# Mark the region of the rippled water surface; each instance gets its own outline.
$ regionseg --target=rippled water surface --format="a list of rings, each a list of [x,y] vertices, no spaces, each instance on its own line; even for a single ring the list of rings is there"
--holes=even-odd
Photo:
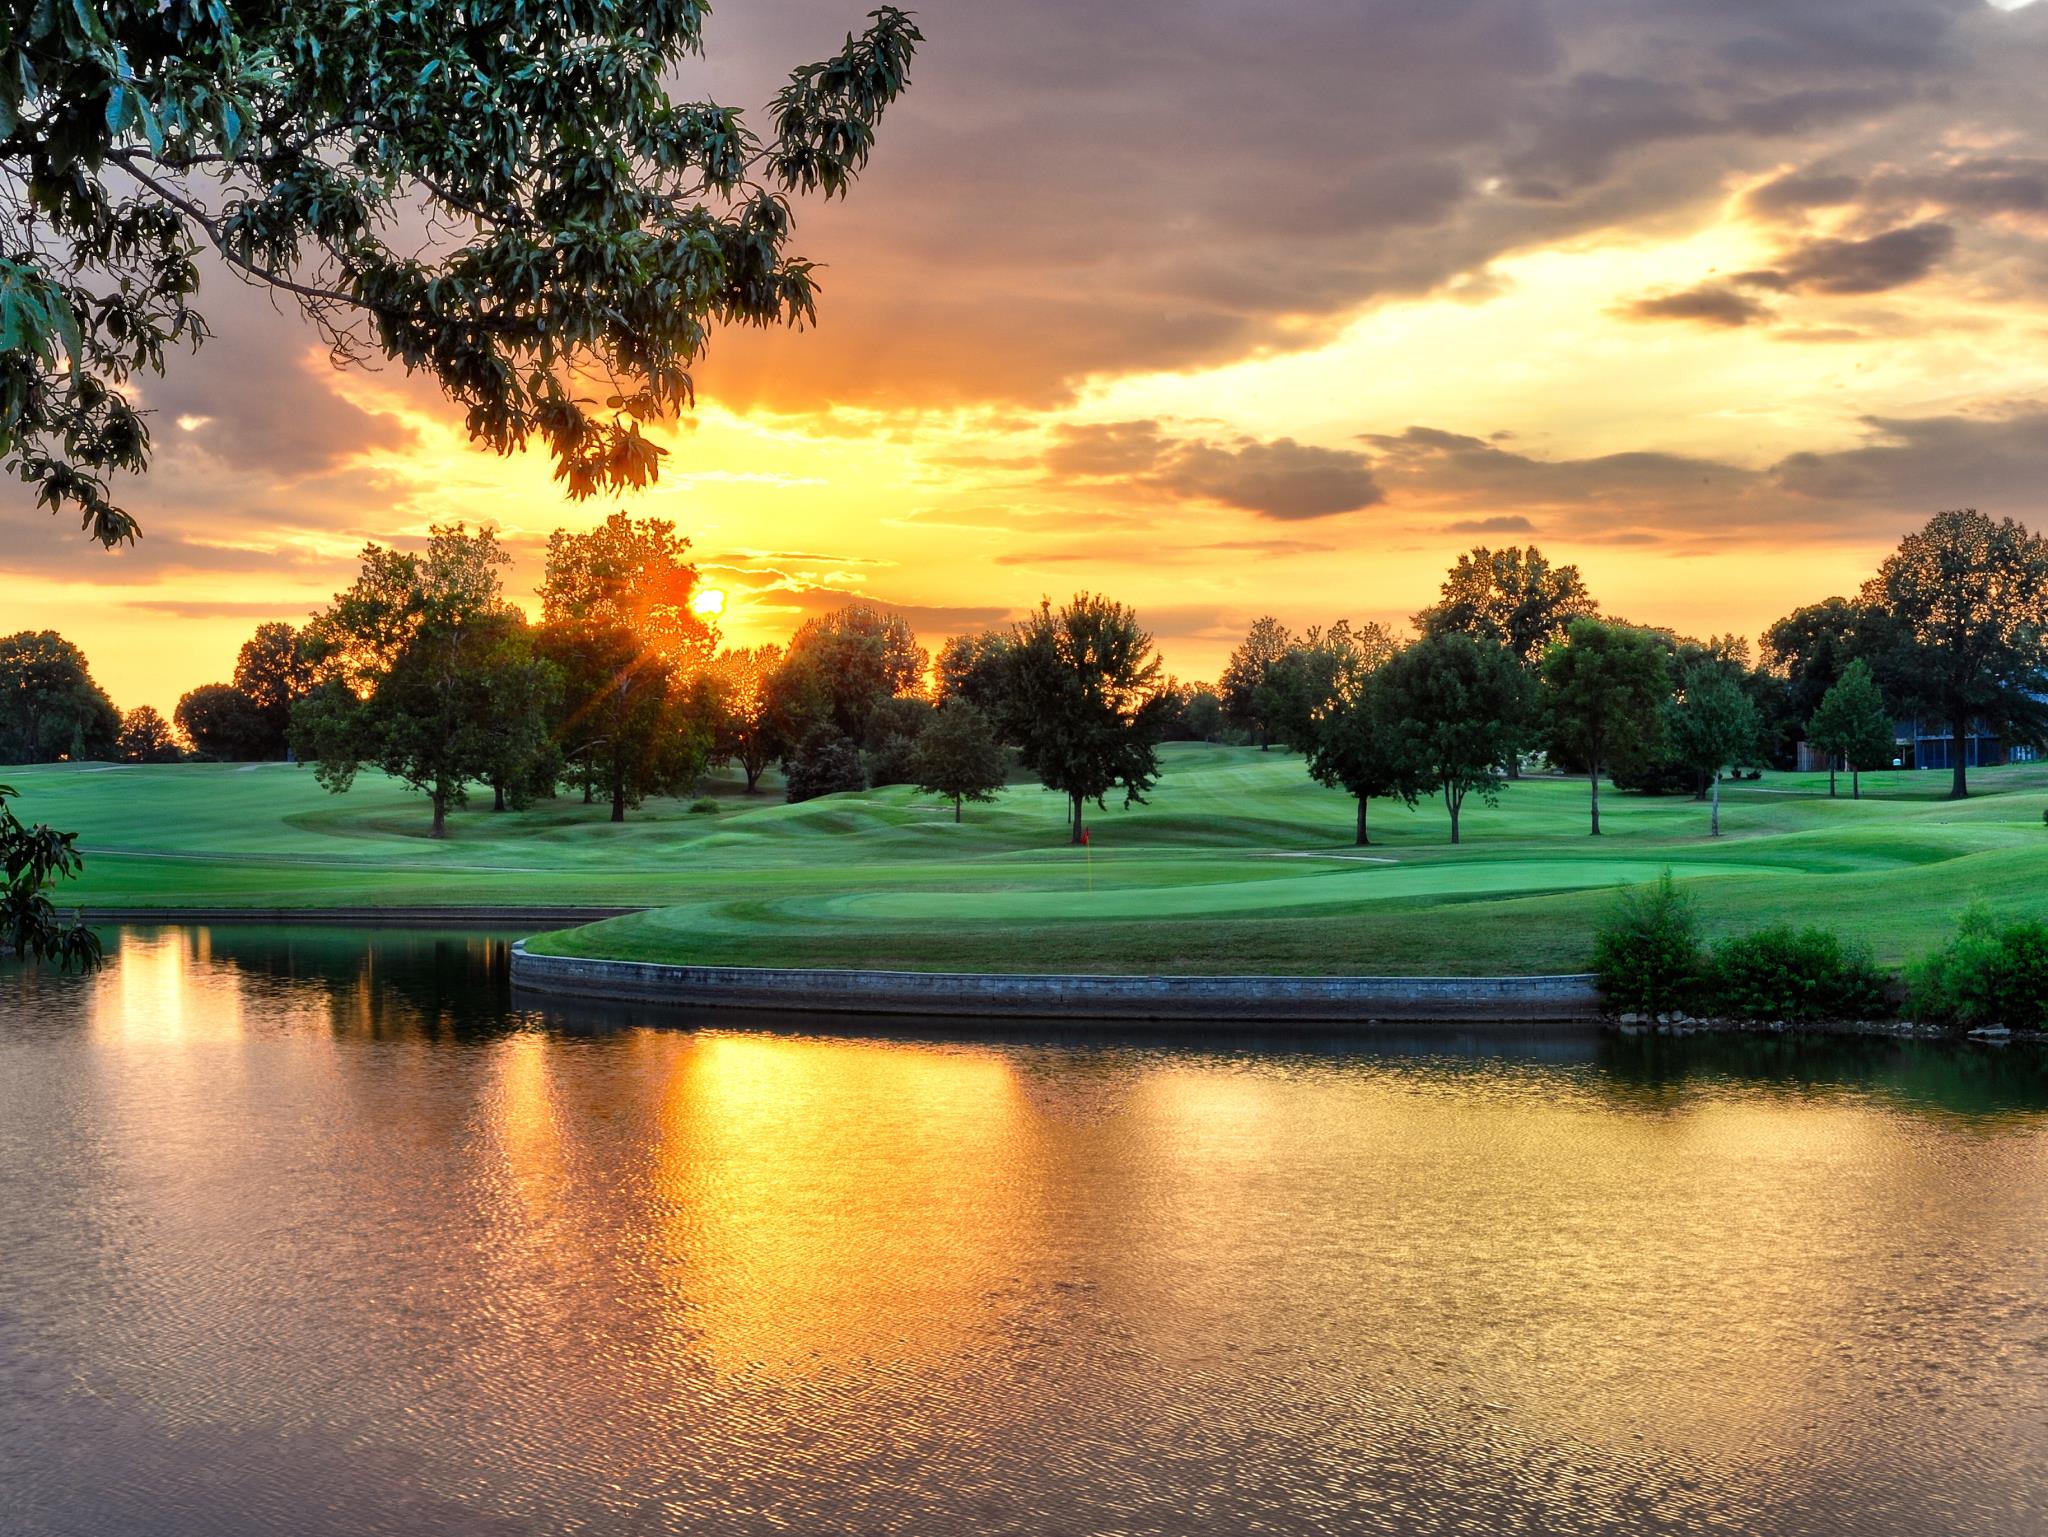
[[[2048,1529],[2048,1071],[2033,1050],[1745,1040],[1347,1043],[911,1034],[537,1015],[507,996],[502,943],[472,937],[295,930],[131,931],[108,972],[86,980],[0,975],[0,1526],[10,1534],[751,1533],[2038,1533]]]

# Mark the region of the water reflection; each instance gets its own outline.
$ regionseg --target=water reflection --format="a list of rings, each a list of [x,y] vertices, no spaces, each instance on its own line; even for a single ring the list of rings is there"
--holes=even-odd
[[[1273,1531],[2034,1532],[2048,1517],[2048,1083],[2037,1054],[1887,1041],[1576,1037],[1542,1044],[1439,1037],[1400,1051],[1324,1038],[1277,1040],[784,1028],[650,1028],[624,1013],[543,1010],[508,993],[503,938],[224,928],[129,932],[99,977],[0,980],[0,1471],[9,1532]]]

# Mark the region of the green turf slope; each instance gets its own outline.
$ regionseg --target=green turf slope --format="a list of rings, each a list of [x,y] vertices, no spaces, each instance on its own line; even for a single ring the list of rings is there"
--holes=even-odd
[[[620,827],[570,797],[523,813],[460,812],[446,841],[429,840],[423,800],[374,775],[343,797],[323,793],[306,770],[283,765],[0,769],[22,791],[22,814],[80,832],[89,867],[65,898],[102,906],[649,905],[651,911],[538,938],[535,948],[555,953],[705,962],[1026,971],[1504,974],[1578,969],[1587,962],[1591,927],[1617,884],[1650,878],[1667,866],[1690,885],[1713,932],[1779,920],[1827,923],[1895,963],[1929,945],[1971,899],[2013,912],[2048,913],[2048,768],[2027,765],[1976,774],[1977,798],[1951,804],[1940,774],[1866,775],[1864,800],[1826,799],[1824,775],[1779,775],[1724,791],[1724,837],[1706,838],[1706,808],[1687,799],[1605,795],[1602,839],[1587,837],[1584,783],[1535,778],[1505,787],[1498,807],[1468,806],[1465,844],[1451,848],[1441,807],[1373,806],[1374,846],[1352,848],[1350,801],[1311,783],[1292,755],[1192,745],[1164,749],[1162,780],[1148,805],[1093,814],[1090,850],[1065,846],[1062,800],[1034,788],[1015,788],[956,827],[948,806],[900,787],[790,806],[716,782],[717,815],[691,814],[681,802],[653,802]]]

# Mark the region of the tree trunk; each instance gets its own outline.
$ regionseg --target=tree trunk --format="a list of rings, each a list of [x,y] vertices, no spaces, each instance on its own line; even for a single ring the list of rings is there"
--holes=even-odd
[[[1368,798],[1360,794],[1357,798],[1356,813],[1355,846],[1367,846],[1370,842],[1368,834]]]
[[[1967,720],[1959,716],[1952,724],[1952,765],[1953,769],[1951,798],[1958,799],[1967,798],[1968,792],[1966,772]]]
[[[502,784],[493,784],[494,799],[493,812],[503,812],[507,809],[504,789]]]
[[[626,800],[626,792],[623,771],[616,765],[612,776],[610,822],[621,823],[625,820]]]
[[[1830,755],[1829,764],[1829,798],[1836,798],[1837,794],[1836,785],[1836,779],[1838,763],[1835,755]]]
[[[1457,845],[1460,841],[1460,833],[1459,820],[1461,808],[1462,796],[1455,796],[1447,787],[1445,797],[1450,817],[1450,844]]]
[[[1852,765],[1852,799],[1860,800],[1860,771]]]
[[[1601,835],[1599,806],[1599,766],[1596,760],[1589,769],[1590,801],[1590,835],[1597,836]]]
[[[1715,771],[1712,782],[1712,806],[1710,822],[1710,835],[1718,837],[1720,833],[1719,806],[1719,789],[1721,777],[1719,771]]]
[[[954,803],[955,819],[956,825],[960,824],[962,820],[962,795],[956,794],[953,798]]]
[[[1504,765],[1506,779],[1512,782],[1521,780],[1522,774],[1519,752],[1510,754]]]
[[[582,777],[583,779],[583,795],[582,800],[584,805],[591,805],[594,801],[594,777],[587,767]]]
[[[1084,799],[1078,794],[1072,794],[1070,798],[1072,810],[1071,827],[1071,843],[1078,846],[1082,844],[1084,835]]]
[[[431,837],[435,839],[444,839],[446,835],[446,814],[447,796],[442,786],[438,782],[431,795],[432,813]]]

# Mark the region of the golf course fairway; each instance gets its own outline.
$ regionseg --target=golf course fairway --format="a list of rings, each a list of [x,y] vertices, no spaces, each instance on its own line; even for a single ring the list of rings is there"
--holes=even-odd
[[[1161,750],[1162,778],[1145,805],[1090,812],[1091,846],[1066,844],[1063,797],[1019,784],[954,824],[951,805],[900,786],[788,805],[716,777],[703,788],[712,810],[653,800],[616,826],[572,795],[520,812],[463,811],[432,841],[424,798],[373,774],[339,797],[322,791],[307,768],[286,765],[58,766],[1,770],[24,817],[78,832],[88,868],[59,898],[95,909],[329,909],[370,921],[389,908],[642,907],[648,910],[533,938],[534,953],[682,963],[1008,972],[1499,976],[1582,970],[1614,888],[1671,870],[1695,894],[1709,935],[1775,922],[1824,924],[1896,965],[1934,944],[1972,900],[2012,914],[2048,914],[2048,765],[1975,771],[1971,800],[1945,800],[1946,774],[1866,774],[1863,799],[1827,798],[1825,774],[1779,774],[1723,788],[1723,836],[1708,838],[1707,807],[1688,798],[1603,794],[1603,837],[1588,837],[1584,780],[1533,778],[1503,785],[1497,807],[1468,802],[1462,845],[1451,846],[1441,805],[1373,804],[1371,847],[1351,845],[1352,802],[1309,781],[1296,755],[1180,743]]]

